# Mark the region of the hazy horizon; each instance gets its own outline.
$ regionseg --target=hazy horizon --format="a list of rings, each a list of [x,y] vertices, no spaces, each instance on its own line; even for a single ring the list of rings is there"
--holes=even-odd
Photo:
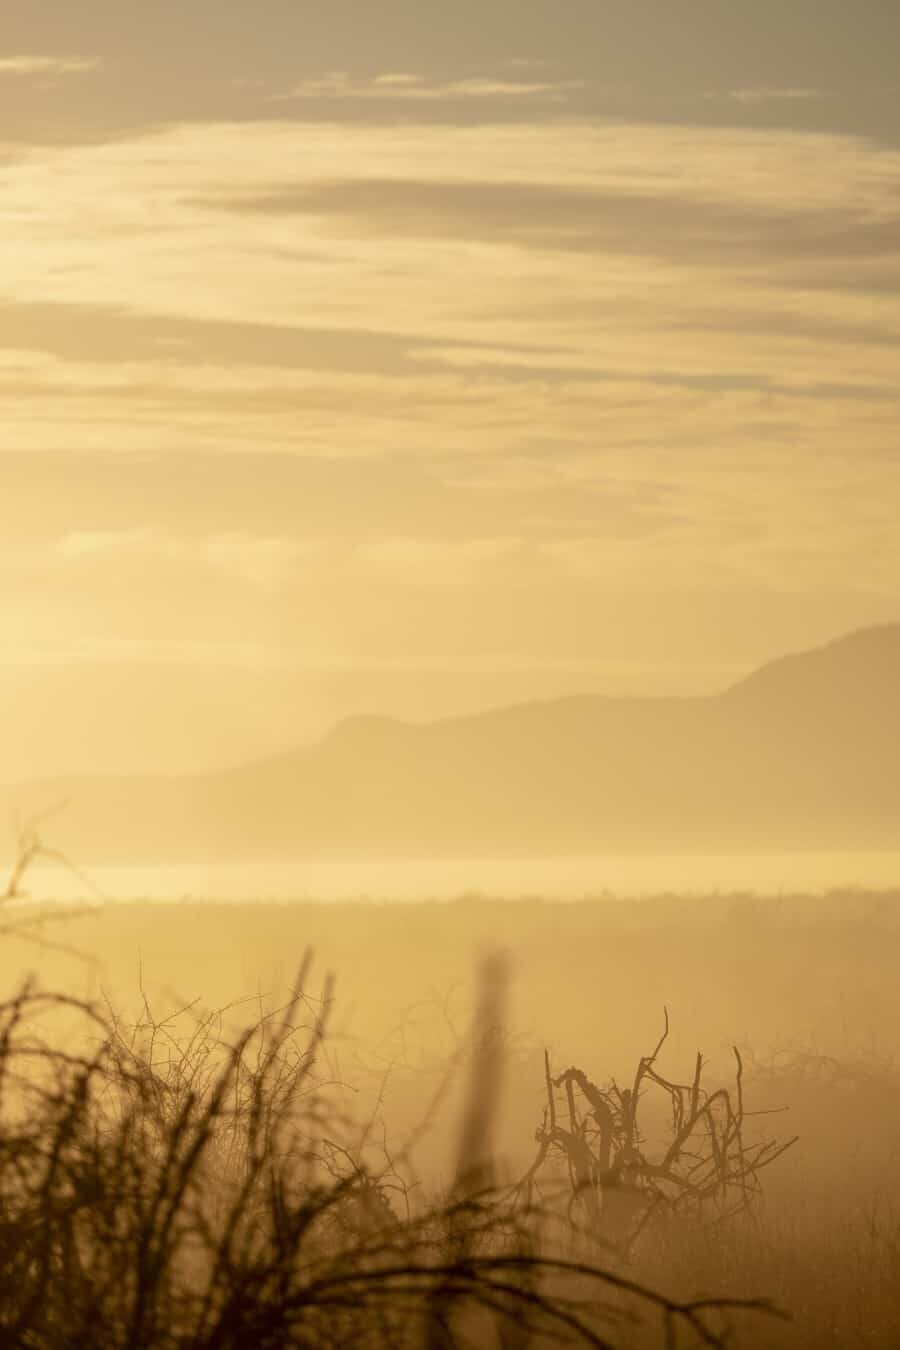
[[[389,685],[397,679],[395,671],[387,673],[388,689],[376,693],[386,672],[355,672],[367,689],[356,701],[345,693],[344,702],[331,691],[331,700],[319,690],[320,717],[314,717],[315,698],[305,700],[306,721],[293,721],[299,685],[311,672],[281,671],[280,699],[275,698],[270,684],[271,739],[255,738],[242,727],[248,745],[241,756],[216,754],[207,762],[196,754],[183,762],[166,760],[135,763],[131,758],[98,763],[95,745],[85,744],[86,762],[63,768],[53,762],[41,773],[39,759],[30,758],[28,774],[16,780],[6,767],[0,784],[13,785],[17,782],[67,780],[96,776],[190,776],[227,770],[316,744],[346,724],[382,719],[413,725],[481,718],[515,709],[594,697],[609,700],[704,699],[720,697],[765,670],[777,671],[786,660],[816,655],[900,630],[900,621],[841,634],[809,650],[787,650],[773,653],[771,658],[751,667],[722,667],[717,682],[706,685],[713,673],[705,667],[702,681],[695,670],[680,668],[681,684],[671,675],[671,683],[658,686],[659,667],[642,667],[642,679],[622,673],[593,682],[583,673],[555,670],[517,672],[518,681],[507,672],[417,672],[406,674],[417,681],[419,697],[403,695]],[[90,690],[94,703],[108,716],[110,711],[108,693],[94,670],[89,670]],[[234,730],[220,705],[216,710],[220,719],[209,728],[218,747],[221,732]],[[143,712],[152,718],[167,712],[158,688]],[[438,695],[427,683],[423,697],[422,675],[436,677],[445,688]],[[60,673],[70,694],[79,687],[70,669]],[[322,682],[343,684],[349,672],[342,671],[343,680],[335,681],[335,672],[316,672]],[[209,695],[209,686],[204,682],[193,694]],[[82,737],[94,731],[92,725],[78,727]],[[134,708],[119,708],[120,713],[134,717]],[[15,764],[15,757],[6,756],[5,765]],[[498,691],[493,697],[488,690],[496,684]],[[329,715],[321,709],[335,704]],[[478,679],[477,691],[469,683]]]

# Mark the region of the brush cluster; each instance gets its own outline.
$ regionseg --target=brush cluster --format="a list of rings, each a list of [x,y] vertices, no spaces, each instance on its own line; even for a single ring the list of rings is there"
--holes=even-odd
[[[594,1347],[655,1342],[664,1331],[672,1345],[681,1328],[695,1343],[721,1344],[722,1315],[746,1306],[724,1298],[679,1303],[641,1285],[611,1256],[605,1263],[546,1245],[538,1211],[524,1212],[471,1164],[483,1161],[489,1121],[477,1100],[485,1050],[474,1053],[472,1085],[455,1187],[435,1202],[412,1205],[405,1159],[391,1158],[384,1144],[378,1170],[367,1162],[367,1138],[343,1114],[322,1054],[331,994],[309,995],[306,963],[287,1006],[261,1015],[236,1039],[223,1033],[224,1019],[189,1009],[158,1019],[148,1004],[136,1025],[124,1026],[109,1008],[27,987],[0,1007],[0,1340],[5,1347],[95,1350],[281,1350],[285,1347],[446,1347],[471,1343],[534,1346],[561,1339]],[[497,1045],[496,1028],[481,1028],[481,1046]],[[499,1006],[489,987],[482,1008]]]

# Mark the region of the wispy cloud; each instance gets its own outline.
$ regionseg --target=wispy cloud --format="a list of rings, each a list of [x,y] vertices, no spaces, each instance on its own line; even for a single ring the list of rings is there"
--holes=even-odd
[[[448,81],[430,80],[420,74],[405,72],[387,72],[365,80],[353,79],[347,72],[337,71],[302,81],[287,91],[270,96],[273,102],[314,99],[387,100],[437,101],[444,100],[482,100],[538,98],[564,99],[568,92],[582,87],[582,81],[559,81],[510,79],[496,76],[467,77]]]
[[[310,555],[311,547],[294,537],[256,535],[243,530],[219,532],[198,537],[184,536],[146,526],[124,530],[76,531],[68,533],[57,542],[56,551],[60,558],[73,562],[126,557],[147,562],[199,565],[225,574],[231,578],[262,586],[274,584],[282,580],[300,560]]]
[[[896,294],[888,286],[900,273],[900,155],[858,138],[760,129],[532,120],[513,125],[490,99],[478,125],[400,124],[387,103],[385,120],[184,125],[110,144],[29,152],[4,168],[0,290],[0,450],[131,453],[273,458],[361,465],[373,476],[403,466],[379,495],[345,486],[363,471],[348,468],[340,502],[319,514],[347,520],[353,495],[378,507],[353,520],[361,536],[376,518],[384,540],[361,551],[367,576],[447,584],[456,576],[586,577],[633,577],[633,585],[701,584],[707,555],[720,558],[722,585],[780,576],[758,541],[768,532],[777,543],[780,573],[796,538],[809,538],[808,576],[829,557],[836,576],[885,495],[896,432]],[[130,532],[115,538],[71,537],[55,560],[76,585],[129,566],[253,587],[326,586],[350,564],[291,542],[290,522],[244,532],[242,508],[187,544],[174,534]],[[484,548],[428,550],[419,542],[447,525],[438,511],[422,525],[426,490],[410,492],[411,469],[442,456],[453,463],[460,520],[482,511]],[[666,492],[666,520],[593,489],[599,471],[627,483],[649,481]],[[897,555],[869,551],[856,572],[874,586]],[[383,90],[418,90],[420,77],[397,70],[381,76]],[[856,493],[861,513],[837,530],[838,504]],[[750,463],[759,482],[738,475]]]
[[[832,97],[827,91],[815,88],[803,87],[755,87],[751,86],[723,91],[712,91],[703,96],[709,100],[726,100],[747,105],[773,103],[822,101]]]
[[[728,260],[767,263],[895,254],[900,250],[900,210],[874,215],[848,202],[840,207],[787,210],[776,202],[715,201],[676,191],[650,193],[627,187],[589,189],[545,184],[378,179],[364,178],[312,184],[225,203],[231,209],[272,215],[311,215],[355,222],[368,233],[382,229],[393,236],[451,238],[509,242],[520,247],[592,254],[608,253],[661,255],[685,263],[710,264]]]
[[[49,77],[88,74],[100,69],[101,64],[98,60],[75,55],[64,56],[31,54],[18,54],[0,58],[0,76],[21,77]]]

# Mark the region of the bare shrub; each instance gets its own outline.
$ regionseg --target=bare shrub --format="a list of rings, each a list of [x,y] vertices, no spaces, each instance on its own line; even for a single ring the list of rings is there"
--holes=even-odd
[[[545,1056],[546,1105],[542,1122],[536,1131],[537,1156],[517,1187],[517,1198],[528,1211],[536,1204],[535,1190],[549,1174],[561,1175],[568,1216],[582,1233],[627,1256],[646,1227],[655,1219],[727,1219],[746,1210],[760,1193],[760,1172],[797,1140],[747,1139],[741,1052],[734,1046],[735,1074],[733,1086],[707,1089],[703,1082],[704,1060],[698,1051],[689,1082],[680,1082],[662,1075],[657,1061],[670,1032],[667,1010],[664,1029],[653,1051],[640,1058],[630,1085],[621,1088],[614,1080],[600,1088],[581,1068],[569,1067],[554,1077],[548,1052]],[[651,1152],[649,1130],[643,1124],[656,1105],[658,1138]]]
[[[509,1208],[484,1169],[491,1114],[472,1108],[463,1135],[458,1188],[414,1217],[393,1202],[390,1185],[402,1190],[401,1170],[386,1159],[381,1171],[373,1169],[350,1122],[337,1110],[321,1054],[332,998],[329,982],[318,999],[308,992],[308,961],[286,1006],[261,1017],[233,1041],[224,1034],[222,1018],[189,1009],[158,1019],[147,1001],[137,1023],[128,1027],[107,1008],[25,987],[0,1007],[0,1335],[3,1345],[46,1350],[75,1346],[90,1350],[266,1350],[285,1347],[461,1345],[474,1334],[515,1335],[519,1346],[561,1339],[597,1347],[619,1344],[622,1332],[651,1313],[674,1334],[679,1325],[706,1345],[720,1345],[722,1313],[767,1308],[765,1303],[714,1298],[679,1302],[601,1266],[531,1253],[525,1225]],[[473,1094],[479,1092],[478,1073],[494,1052],[485,1040],[474,1058]],[[481,1008],[501,1007],[489,990]]]

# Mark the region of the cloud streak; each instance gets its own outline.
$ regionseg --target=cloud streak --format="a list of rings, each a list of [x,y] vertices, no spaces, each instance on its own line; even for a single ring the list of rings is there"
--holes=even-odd
[[[102,68],[99,60],[75,55],[68,56],[29,54],[8,55],[0,58],[0,76],[25,78],[65,76],[91,74]]]
[[[474,100],[480,102],[495,100],[548,99],[563,101],[571,91],[583,88],[583,80],[561,81],[511,79],[503,76],[473,76],[452,80],[438,81],[419,74],[404,72],[387,72],[368,79],[355,79],[346,72],[337,71],[303,80],[286,91],[268,96],[273,103],[312,100],[392,101],[433,102]]]
[[[704,98],[711,101],[728,100],[738,104],[748,106],[785,103],[789,104],[819,102],[832,97],[829,93],[821,89],[801,87],[756,87],[752,86],[724,91],[715,91],[704,94]]]
[[[218,203],[223,209],[267,215],[326,216],[338,223],[351,221],[360,232],[419,238],[464,238],[540,249],[596,253],[649,254],[687,263],[716,265],[729,260],[764,268],[778,262],[889,258],[900,261],[900,206],[876,216],[848,205],[835,209],[786,210],[770,204],[706,201],[668,194],[595,190],[551,185],[444,182],[366,178],[322,183]]]

